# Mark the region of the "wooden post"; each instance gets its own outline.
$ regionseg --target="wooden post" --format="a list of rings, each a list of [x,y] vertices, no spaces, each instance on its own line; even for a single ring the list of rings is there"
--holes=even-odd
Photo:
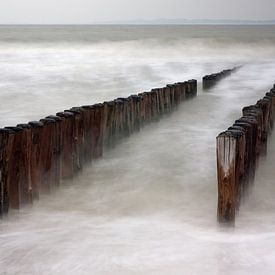
[[[235,193],[236,201],[236,208],[238,211],[240,206],[242,195],[244,192],[245,187],[244,182],[246,174],[246,162],[245,164],[246,158],[246,149],[247,149],[246,145],[247,133],[245,129],[241,126],[237,125],[234,124],[234,125],[228,128],[228,131],[234,132],[236,131],[237,133],[241,132],[240,137],[238,143],[238,167],[236,168],[237,172],[236,177],[236,186],[235,190],[236,194]]]
[[[271,105],[270,101],[262,99],[258,101],[256,105],[262,110],[263,114],[263,128],[262,141],[265,142],[266,142],[268,134],[270,130],[270,125],[269,121]]]
[[[46,117],[47,118],[55,121],[54,125],[53,136],[53,155],[52,160],[53,186],[57,187],[60,185],[61,175],[61,143],[62,139],[61,132],[61,123],[62,119],[57,116],[51,115]]]
[[[84,162],[91,162],[93,157],[93,139],[92,134],[93,136],[92,130],[92,126],[94,115],[94,109],[92,105],[86,105],[81,107],[82,110],[83,108],[83,133],[84,137],[83,152],[84,155],[83,156]]]
[[[83,161],[84,155],[83,157],[84,137],[83,123],[82,112],[80,108],[74,107],[69,110],[65,110],[65,112],[71,112],[73,115],[73,165],[74,173],[76,173],[83,169]]]
[[[9,129],[0,129],[0,216],[1,218],[3,214],[7,214],[9,209],[10,200],[9,195],[9,183],[10,164],[12,151],[15,132],[13,130]]]
[[[122,132],[123,125],[122,121],[123,105],[123,101],[119,99],[116,99],[114,100],[115,104],[115,136],[114,134],[115,143],[119,140],[120,140],[123,135],[122,134],[123,130]]]
[[[243,146],[243,132],[238,130],[232,130],[221,133],[217,138],[217,160],[218,182],[218,218],[219,222],[224,223],[234,223],[235,219],[235,214],[236,208],[238,204],[238,193],[239,187],[238,187],[240,175],[240,163],[241,155],[240,151],[244,151],[240,147]]]
[[[157,92],[153,90],[150,92],[151,100],[151,107],[152,121],[157,121],[159,120],[158,111],[158,107]]]
[[[114,122],[115,110],[115,102],[113,101],[107,101],[109,102],[104,102],[104,123],[103,121],[104,127],[104,138],[103,136],[104,142],[103,140],[104,146],[107,150],[108,149],[112,148],[114,145],[114,138],[115,126]]]
[[[149,92],[144,92],[145,108],[145,123],[147,123],[151,122],[152,115],[151,106],[151,97]]]
[[[105,121],[104,112],[104,105],[102,104],[95,104],[94,107],[95,112],[94,113],[94,122],[92,125],[92,131],[94,135],[95,146],[94,147],[94,158],[96,159],[102,156],[103,154],[103,149],[104,129],[104,119]]]
[[[165,102],[164,107],[165,105],[165,113],[169,113],[171,110],[170,90],[166,87],[164,87],[163,90]]]
[[[141,127],[141,100],[140,96],[136,95],[131,95],[129,98],[129,99],[131,103],[130,111],[132,115],[129,116],[132,118],[132,132],[135,131],[139,131]]]
[[[32,141],[31,126],[27,124],[19,124],[15,127],[18,127],[22,129],[22,138],[21,143],[22,147],[21,148],[21,158],[22,168],[21,172],[20,189],[20,199],[22,204],[25,203],[32,203],[33,200],[32,195],[31,171],[31,153],[32,155],[31,149]]]
[[[74,172],[73,151],[73,125],[74,117],[73,113],[69,112],[60,112],[60,113],[55,114],[61,118],[61,138],[62,136],[61,145],[61,173],[62,179],[69,179],[73,177],[74,176]]]
[[[275,111],[275,92],[273,93],[274,92],[269,92],[265,94],[267,95],[266,96],[270,98],[271,102],[271,111],[272,115],[271,120],[271,128],[273,128],[274,121]]]
[[[145,124],[145,118],[146,120],[145,111],[145,97],[144,93],[139,93],[138,95],[140,99],[140,104],[139,102],[140,110],[140,127],[143,127]]]
[[[43,142],[43,123],[41,122],[36,121],[32,121],[28,123],[31,127],[32,142],[31,145],[31,175],[32,191],[32,195],[33,199],[38,199],[42,176],[41,157],[41,152],[43,145],[42,140]]]
[[[22,128],[16,127],[5,127],[5,129],[8,129],[13,131],[14,133],[14,137],[9,161],[8,170],[8,174],[7,179],[9,198],[9,202],[10,208],[17,209],[19,209],[21,205],[21,181],[23,169],[22,160],[22,132],[23,132]]]
[[[257,126],[256,151],[257,155],[259,155],[261,151],[262,146],[262,142],[263,138],[262,137],[264,129],[263,124],[263,114],[262,110],[258,107],[254,105],[250,106],[248,106],[243,108],[242,112],[244,117],[252,117],[257,121],[255,122]]]
[[[180,88],[181,100],[181,101],[185,100],[186,96],[186,86],[185,82],[179,82],[176,84],[178,84]]]
[[[187,91],[188,91],[186,95],[187,98],[194,97],[197,95],[197,80],[193,79],[190,80],[189,79],[186,83],[188,84],[186,84],[188,88]]]
[[[250,123],[241,121],[236,121],[233,126],[237,126],[242,128],[245,132],[245,141],[246,139],[245,145],[246,143],[244,158],[244,172],[242,180],[243,184],[243,193],[245,193],[247,188],[248,188],[250,179],[251,179],[251,175],[252,169],[255,169],[253,165],[252,167],[253,161],[252,161],[254,157],[255,148],[252,147],[256,145],[254,144],[253,143],[253,127]]]
[[[249,183],[251,183],[254,181],[256,165],[257,155],[257,150],[260,150],[260,145],[261,147],[260,140],[258,140],[259,135],[258,134],[258,124],[256,119],[252,116],[245,116],[235,121],[236,124],[242,124],[243,127],[245,127],[244,123],[247,124],[249,124],[251,127],[251,145],[250,149],[248,153],[249,157],[249,167],[250,167],[248,175],[249,177]]]
[[[53,162],[54,154],[54,140],[55,120],[49,118],[45,118],[40,120],[43,124],[44,125],[42,129],[43,133],[41,145],[41,156],[40,161],[42,169],[41,182],[40,187],[42,192],[49,193],[54,189],[55,189],[55,172],[52,166]]]

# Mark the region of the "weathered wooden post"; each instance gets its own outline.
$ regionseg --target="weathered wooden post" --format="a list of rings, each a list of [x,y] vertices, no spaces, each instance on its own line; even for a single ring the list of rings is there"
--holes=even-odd
[[[180,104],[183,99],[182,94],[182,88],[180,83],[175,83],[174,85],[175,87],[176,101],[178,105]]]
[[[245,129],[241,126],[235,125],[234,123],[234,125],[228,128],[228,131],[234,132],[241,133],[238,144],[238,164],[236,178],[236,186],[235,190],[236,204],[236,208],[238,211],[240,206],[241,200],[241,198],[245,188],[244,183],[246,172],[246,167],[245,158],[247,154],[246,149],[247,149],[246,144],[246,138],[247,140],[246,133],[247,133]]]
[[[188,91],[187,97],[195,97],[197,94],[197,80],[193,79],[187,81]]]
[[[21,151],[21,161],[22,165],[20,185],[20,199],[22,204],[27,203],[32,203],[33,199],[32,192],[31,171],[31,153],[32,155],[31,149],[32,141],[31,126],[28,124],[19,124],[15,127],[18,127],[22,129],[22,135],[21,146],[22,144]]]
[[[128,98],[123,98],[123,111],[124,109],[123,116],[123,126],[124,136],[129,137],[131,133],[130,126],[129,114],[130,110],[131,102],[131,100],[128,96]]]
[[[14,133],[14,137],[12,145],[9,163],[8,168],[8,175],[7,179],[9,198],[9,204],[10,208],[17,209],[19,209],[21,205],[21,180],[23,171],[22,158],[22,132],[23,132],[22,128],[16,127],[5,127],[5,129],[8,129],[13,131]]]
[[[104,128],[103,133],[104,131],[104,147],[107,149],[109,149],[113,147],[114,145],[115,125],[114,116],[115,118],[115,102],[113,101],[107,101],[109,102],[104,102],[104,121],[103,119]]]
[[[145,107],[145,122],[146,124],[150,122],[151,122],[151,116],[152,118],[151,113],[152,115],[151,110],[151,97],[149,93],[148,92],[144,92],[143,95],[144,95]]]
[[[157,109],[158,117],[162,116],[164,112],[164,104],[163,93],[161,88],[154,88],[156,89],[152,89],[152,91],[156,92],[157,98]]]
[[[252,166],[254,155],[256,156],[256,154],[254,154],[255,150],[256,149],[252,147],[256,145],[253,142],[253,126],[249,123],[242,120],[238,120],[234,123],[233,127],[240,127],[244,130],[245,134],[245,146],[244,165],[244,172],[242,180],[243,186],[242,192],[245,193],[247,188],[248,188],[250,179],[251,179],[251,174],[253,168],[254,170],[254,166]]]
[[[244,107],[242,111],[244,117],[253,118],[257,121],[253,123],[257,125],[256,150],[256,154],[259,155],[261,151],[262,145],[262,137],[264,129],[263,124],[263,114],[262,110],[258,107],[254,105],[249,106],[245,107]]]
[[[3,214],[7,214],[9,209],[10,202],[9,193],[9,179],[10,177],[9,172],[10,174],[11,157],[15,132],[13,130],[9,129],[0,129],[0,218]]]
[[[60,185],[61,175],[61,149],[62,151],[61,144],[62,138],[61,127],[61,123],[62,119],[57,116],[51,115],[46,117],[47,118],[55,121],[54,125],[53,134],[53,148],[52,167],[52,174],[53,174],[52,178],[53,182],[53,186],[57,187]]]
[[[34,121],[32,121],[28,123],[31,127],[31,134],[32,138],[31,149],[31,175],[32,191],[32,195],[33,199],[38,199],[42,176],[41,157],[41,152],[43,145],[42,141],[43,139],[43,126],[44,126],[42,122]]]
[[[84,137],[83,152],[84,155],[83,156],[84,162],[90,162],[92,161],[93,147],[92,127],[92,126],[94,114],[94,110],[92,105],[85,105],[80,108],[83,109],[83,133]]]
[[[129,136],[130,134],[129,130],[128,117],[128,105],[130,100],[127,98],[119,97],[121,98],[118,98],[114,101],[120,101],[121,103],[119,107],[120,109],[120,129],[119,135],[122,137]]]
[[[54,140],[55,120],[49,118],[45,118],[40,120],[43,124],[43,128],[42,129],[43,133],[41,145],[41,156],[40,161],[42,169],[41,182],[40,187],[42,192],[49,193],[54,189],[55,189],[54,182],[54,175],[55,175],[53,167],[52,167],[54,155]]]
[[[73,177],[74,176],[74,172],[73,151],[73,125],[74,117],[73,113],[69,112],[60,112],[56,114],[56,115],[61,118],[61,138],[62,136],[61,145],[61,173],[62,179],[68,179]]]
[[[76,122],[75,129],[76,142],[77,148],[77,152],[78,168],[81,170],[85,162],[85,157],[84,159],[85,151],[84,153],[85,143],[85,125],[84,121],[85,113],[85,109],[80,107],[74,107],[69,110],[75,113],[75,118]]]
[[[157,121],[159,120],[158,111],[158,107],[157,92],[153,90],[150,92],[151,100],[151,111],[152,121]]]
[[[143,127],[145,124],[145,118],[146,120],[145,111],[145,97],[144,93],[139,93],[138,95],[140,99],[139,105],[140,107],[140,127]]]
[[[123,105],[123,101],[120,99],[115,99],[115,118],[114,116],[115,122],[115,136],[114,134],[115,144],[122,136],[122,127],[123,129],[122,123],[123,125],[122,121]]]
[[[175,105],[175,91],[174,86],[173,84],[169,84],[166,86],[169,91],[170,97],[170,101],[171,111],[174,109]]]
[[[104,130],[104,119],[105,121],[104,105],[100,103],[94,105],[94,120],[92,126],[92,131],[94,138],[95,143],[94,149],[94,153],[93,155],[95,159],[96,159],[102,156],[103,154],[103,148]]]
[[[165,113],[169,113],[171,110],[171,103],[170,90],[166,87],[163,88],[164,98],[164,103],[165,101],[164,107]]]
[[[132,132],[135,131],[139,131],[141,127],[141,121],[142,117],[141,110],[141,100],[140,96],[136,95],[131,95],[129,98],[130,103],[131,105],[130,110],[131,114],[128,116],[131,118],[132,122]]]
[[[224,223],[234,223],[235,219],[235,212],[238,205],[238,195],[239,187],[240,171],[241,151],[243,152],[242,146],[244,146],[243,142],[244,140],[243,135],[243,131],[237,130],[231,130],[221,133],[217,138],[217,155],[218,197],[218,218],[219,222]]]
[[[274,119],[275,113],[275,92],[269,92],[265,94],[267,95],[266,96],[270,98],[271,102],[271,111],[272,115],[271,120],[271,128],[273,128]]]
[[[244,127],[246,127],[242,124],[247,123],[251,126],[252,133],[251,131],[251,145],[249,153],[248,151],[249,160],[250,163],[248,177],[249,175],[249,183],[253,183],[254,181],[256,165],[257,155],[257,146],[260,146],[260,144],[258,145],[259,140],[258,139],[258,124],[256,119],[252,116],[243,116],[243,117],[235,121],[235,123],[239,124],[241,123]]]
[[[65,110],[65,112],[69,112],[73,114],[73,157],[73,165],[74,173],[76,173],[83,169],[83,158],[84,136],[83,123],[82,112],[80,108],[74,107],[69,110]]]
[[[271,104],[269,100],[262,99],[258,101],[256,105],[262,110],[263,114],[263,130],[262,141],[265,142],[266,142],[268,134],[270,130],[270,121],[269,123],[270,114]]]
[[[181,100],[181,101],[185,100],[186,96],[186,86],[184,82],[178,82],[177,84],[179,85]]]

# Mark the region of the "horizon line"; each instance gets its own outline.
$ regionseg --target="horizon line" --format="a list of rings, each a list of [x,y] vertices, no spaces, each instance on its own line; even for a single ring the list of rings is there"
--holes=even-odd
[[[0,23],[0,26],[4,26],[15,25],[19,26],[38,25],[44,26],[51,25],[63,25],[63,26],[67,25],[71,26],[78,25],[88,26],[89,25],[275,25],[275,19],[260,20],[252,19],[220,19],[184,19],[177,18],[179,19],[172,19],[158,18],[156,19],[143,19],[123,20],[119,20],[99,21],[83,23],[24,23],[17,23],[13,22],[5,23]]]

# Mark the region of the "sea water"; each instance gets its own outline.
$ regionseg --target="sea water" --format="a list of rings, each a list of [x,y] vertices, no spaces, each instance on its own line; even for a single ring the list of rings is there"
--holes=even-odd
[[[220,227],[216,220],[217,194],[215,137],[241,116],[241,109],[246,105],[253,104],[270,89],[275,81],[275,26],[1,26],[0,31],[0,127],[39,119],[70,107],[91,104],[124,96],[192,78],[198,79],[198,96],[182,103],[176,111],[157,122],[149,124],[139,132],[122,141],[113,149],[105,153],[103,158],[85,167],[82,173],[50,195],[44,196],[31,207],[25,207],[18,212],[14,211],[0,221],[0,274],[212,274],[274,274],[275,270],[275,168],[275,148],[274,135],[269,137],[267,155],[260,158],[254,185],[249,196],[242,205],[234,228]],[[234,67],[242,64],[242,68],[207,91],[201,90],[201,79],[203,75]]]

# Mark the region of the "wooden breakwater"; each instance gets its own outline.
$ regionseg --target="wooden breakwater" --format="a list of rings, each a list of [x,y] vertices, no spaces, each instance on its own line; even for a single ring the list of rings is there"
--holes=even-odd
[[[219,134],[217,138],[217,166],[218,188],[218,221],[222,223],[230,223],[234,225],[236,213],[240,206],[241,201],[248,191],[252,183],[253,183],[258,156],[262,153],[266,153],[266,145],[268,136],[273,126],[273,121],[275,113],[275,84],[274,87],[261,99],[254,105],[244,107],[242,111],[242,117],[234,122],[234,124],[225,131]]]
[[[203,90],[204,89],[206,90],[211,88],[216,85],[219,81],[232,74],[232,73],[237,71],[240,67],[240,66],[229,69],[227,69],[217,73],[209,74],[211,75],[205,75],[202,79]]]
[[[6,127],[0,130],[0,216],[8,212],[9,208],[18,209],[25,204],[30,204],[43,193],[49,193],[56,189],[64,180],[73,178],[82,169],[84,165],[102,156],[104,150],[111,148],[122,138],[140,130],[144,125],[157,120],[163,115],[175,109],[181,101],[196,96],[197,92],[197,80],[188,81],[169,85],[163,88],[153,89],[149,92],[144,92],[124,98],[118,98],[114,100],[98,104],[75,107],[44,118],[39,121],[33,121],[26,124],[19,124],[14,127]]]

